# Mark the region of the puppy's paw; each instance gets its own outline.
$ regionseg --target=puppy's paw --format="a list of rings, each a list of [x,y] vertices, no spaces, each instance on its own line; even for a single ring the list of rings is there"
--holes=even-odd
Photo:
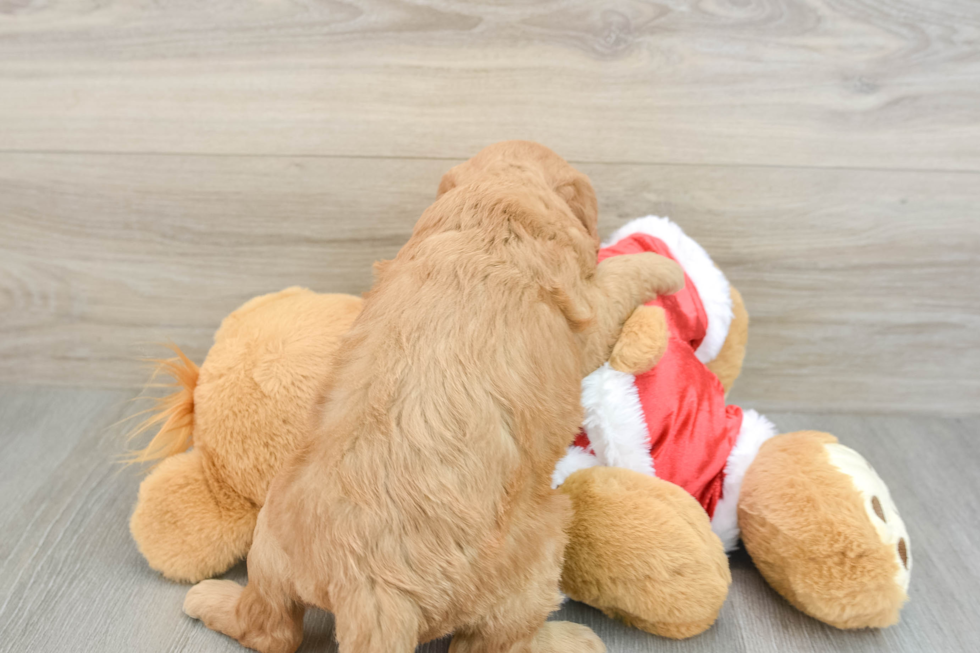
[[[183,604],[183,611],[189,617],[203,621],[207,624],[210,617],[221,612],[233,611],[238,599],[244,588],[239,584],[229,580],[205,580],[195,585],[188,591]]]
[[[551,621],[545,623],[535,636],[531,649],[534,653],[606,653],[606,647],[595,633],[589,628],[583,625],[565,621]]]

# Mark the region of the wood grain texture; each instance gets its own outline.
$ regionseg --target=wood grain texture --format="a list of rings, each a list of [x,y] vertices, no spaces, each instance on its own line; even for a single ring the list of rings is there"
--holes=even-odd
[[[0,150],[298,154],[466,158],[486,144],[508,138],[538,139],[577,161],[739,164],[980,170],[980,5],[973,0],[615,0],[464,1],[460,0],[251,0],[233,3],[174,3],[78,0],[58,3],[6,0],[0,6]]]
[[[110,426],[132,410],[123,391],[0,387],[0,594],[0,653],[31,651],[87,652],[242,651],[240,646],[180,614],[186,587],[165,581],[146,567],[128,534],[127,523],[141,475],[134,469],[119,469],[112,461],[121,450],[120,429]],[[698,638],[677,642],[654,637],[610,620],[586,606],[569,602],[554,617],[588,624],[601,636],[611,653],[667,652],[714,653],[922,652],[973,653],[980,648],[980,632],[974,627],[980,607],[980,563],[976,544],[980,537],[980,513],[975,502],[962,499],[980,494],[980,440],[976,439],[980,418],[949,419],[895,416],[885,417],[781,413],[769,415],[783,431],[807,428],[829,430],[866,455],[887,483],[909,529],[915,559],[908,603],[899,625],[882,631],[839,631],[801,615],[767,587],[744,552],[733,555],[734,584],[717,624]],[[332,616],[312,609],[307,615],[303,652],[335,652]],[[445,653],[446,639],[420,648],[425,653]],[[241,565],[228,575],[242,582],[245,578]]]
[[[744,293],[754,320],[746,369],[733,399],[765,409],[891,410],[959,414],[980,412],[980,28],[980,4],[972,0],[557,0],[464,2],[460,0],[246,0],[234,3],[0,0],[0,382],[129,387],[145,377],[134,359],[159,352],[149,343],[172,339],[201,361],[219,320],[248,297],[298,283],[323,291],[362,292],[370,282],[370,262],[397,252],[446,168],[495,140],[527,137],[550,145],[590,174],[601,198],[603,231],[651,211],[672,216],[705,245]]]
[[[440,176],[454,161],[317,157],[255,157],[70,154],[0,155],[0,381],[130,387],[143,381],[147,372],[135,359],[161,353],[152,343],[174,340],[201,362],[220,319],[249,297],[296,284],[327,292],[360,293],[370,287],[372,261],[393,255],[408,237],[417,216],[431,200]],[[748,358],[732,399],[763,409],[886,410],[964,413],[980,411],[980,174],[970,173],[593,163],[580,166],[592,179],[600,197],[601,229],[606,234],[631,217],[652,213],[671,216],[704,245],[743,293],[752,316]]]

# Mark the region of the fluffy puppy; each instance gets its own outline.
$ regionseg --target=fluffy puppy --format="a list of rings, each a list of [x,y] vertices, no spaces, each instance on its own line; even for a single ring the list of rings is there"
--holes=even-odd
[[[185,598],[185,613],[263,653],[292,653],[301,642],[304,605],[314,605],[334,612],[340,652],[411,653],[417,644],[453,632],[454,653],[604,651],[600,640],[587,627],[545,619],[559,605],[559,579],[571,505],[550,487],[552,471],[581,424],[580,379],[605,361],[625,320],[637,305],[683,286],[683,275],[674,262],[653,254],[613,257],[597,266],[596,198],[588,179],[547,148],[522,141],[493,145],[443,176],[435,203],[424,212],[398,256],[376,270],[377,279],[340,350],[311,435],[272,484],[258,520],[248,560],[249,585],[209,579],[193,587]]]

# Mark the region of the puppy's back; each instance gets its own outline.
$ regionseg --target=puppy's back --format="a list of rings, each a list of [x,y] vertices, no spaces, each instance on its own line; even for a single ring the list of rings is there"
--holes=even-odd
[[[580,419],[578,361],[572,332],[558,311],[541,300],[539,270],[566,264],[555,256],[569,258],[554,241],[541,242],[518,223],[501,223],[498,216],[463,215],[469,225],[417,234],[381,273],[345,343],[322,422],[320,460],[334,463],[339,497],[330,498],[334,540],[352,548],[359,563],[398,577],[397,585],[417,597],[436,623],[454,610],[461,619],[467,610],[460,598],[476,596],[517,561],[501,558],[503,543],[531,506],[554,500],[549,489],[551,471],[567,443],[547,435],[558,432],[573,433]],[[460,211],[459,205],[447,203],[429,210]],[[390,559],[405,562],[390,569]]]

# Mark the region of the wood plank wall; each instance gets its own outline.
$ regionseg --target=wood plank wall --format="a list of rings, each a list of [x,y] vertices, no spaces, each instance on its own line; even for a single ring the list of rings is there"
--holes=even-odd
[[[299,283],[323,291],[361,292],[370,284],[370,262],[397,252],[446,169],[492,142],[509,138],[539,139],[589,173],[599,195],[603,233],[640,214],[668,214],[702,242],[744,294],[753,318],[748,359],[734,398],[762,409],[973,413],[980,409],[980,4],[973,0],[661,0],[651,2],[396,0],[261,1],[189,3],[0,0],[0,383],[129,386],[146,378],[135,357],[158,352],[150,343],[171,338],[200,360],[221,317],[252,295]]]

